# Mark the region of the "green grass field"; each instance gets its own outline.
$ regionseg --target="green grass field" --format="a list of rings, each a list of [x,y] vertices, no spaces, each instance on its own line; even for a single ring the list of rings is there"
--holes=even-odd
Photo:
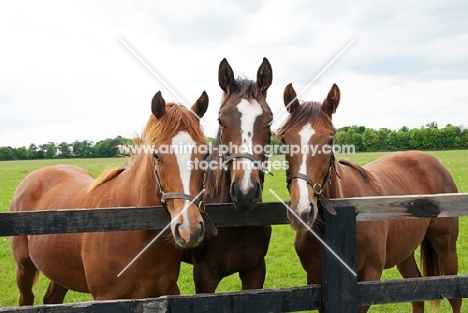
[[[305,273],[301,266],[293,248],[294,232],[288,225],[273,226],[273,232],[268,254],[266,258],[267,268],[267,275],[264,288],[276,288],[306,285]],[[122,158],[112,158],[110,159],[76,159],[21,161],[8,161],[0,162],[0,212],[8,211],[15,188],[27,174],[36,169],[55,164],[71,164],[87,169],[96,177],[104,170],[111,167],[124,164],[126,160]],[[15,269],[8,238],[0,236],[0,307],[17,306],[18,293],[15,281]],[[460,192],[468,192],[468,150],[460,151],[436,151],[432,152],[449,170],[453,176]],[[288,198],[285,181],[285,171],[274,171],[275,176],[266,176],[264,196],[264,202],[276,202],[276,198],[267,190],[271,188],[284,199]],[[460,274],[468,274],[468,219],[460,218],[460,234],[458,243]],[[193,294],[194,290],[191,273],[192,269],[190,265],[182,264],[179,286],[182,294]],[[240,281],[237,275],[233,275],[224,279],[218,288],[217,292],[239,291],[241,288]],[[402,304],[373,306],[369,312],[411,312],[411,304]],[[372,161],[384,153],[361,153],[353,155],[339,156],[348,158],[362,165]],[[36,304],[40,304],[48,283],[47,279],[42,276],[35,288]],[[93,300],[89,295],[72,292],[68,292],[65,302],[76,302]],[[399,273],[394,268],[384,272],[383,279],[400,279]],[[447,301],[443,301],[440,312],[451,312],[450,307]],[[468,312],[468,301],[464,301],[462,312]],[[282,158],[280,155],[272,158]]]

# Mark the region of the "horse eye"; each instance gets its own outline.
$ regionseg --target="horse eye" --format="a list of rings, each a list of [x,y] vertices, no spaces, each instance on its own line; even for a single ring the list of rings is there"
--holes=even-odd
[[[221,120],[218,118],[218,122],[220,127],[224,127],[224,126]]]
[[[161,160],[158,154],[154,153],[153,155],[156,162],[160,163],[161,161]]]
[[[332,146],[334,143],[334,138],[331,138],[328,143],[329,146]]]
[[[273,124],[274,120],[272,120],[267,124],[268,126],[269,127]]]

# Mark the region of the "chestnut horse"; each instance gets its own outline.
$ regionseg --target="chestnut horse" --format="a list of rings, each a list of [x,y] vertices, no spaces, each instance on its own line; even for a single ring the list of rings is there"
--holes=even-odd
[[[203,220],[196,196],[201,193],[204,174],[202,170],[189,170],[187,162],[203,159],[205,154],[196,149],[184,154],[176,154],[168,149],[163,152],[158,150],[165,146],[185,144],[200,147],[206,144],[198,119],[187,107],[173,103],[166,104],[159,91],[152,100],[152,113],[138,143],[155,148],[154,154],[143,152],[134,154],[124,166],[106,171],[96,180],[84,169],[66,165],[51,166],[33,172],[24,179],[15,192],[11,205],[11,211],[26,211],[110,207],[136,207],[164,205],[171,217],[171,229],[173,237],[168,230],[144,252],[122,275],[118,275],[142,249],[159,234],[159,230],[104,232],[11,237],[11,244],[17,268],[16,277],[20,292],[19,305],[31,305],[35,302],[32,288],[40,271],[52,281],[43,300],[45,304],[62,303],[68,289],[92,294],[95,300],[155,297],[168,294],[180,294],[177,284],[183,248],[194,247],[203,239],[205,230],[211,229],[208,221]],[[191,109],[199,117],[203,117],[208,105],[208,95],[204,92]]]
[[[457,193],[457,188],[449,172],[435,157],[419,151],[397,152],[384,156],[365,166],[361,167],[347,160],[336,162],[333,155],[333,142],[336,131],[332,123],[332,116],[335,112],[340,100],[340,92],[337,86],[333,85],[327,97],[322,104],[315,102],[305,102],[300,104],[290,83],[284,90],[284,102],[290,113],[277,135],[287,146],[297,145],[302,148],[314,147],[321,153],[314,153],[309,149],[302,149],[301,153],[285,155],[289,165],[287,172],[287,184],[290,194],[290,208],[310,227],[319,232],[317,225],[319,194],[323,192],[326,198],[341,198],[371,196],[449,193]],[[458,235],[458,218],[419,218],[416,219],[388,220],[357,222],[356,228],[358,281],[379,280],[384,269],[396,266],[404,278],[421,276],[414,257],[414,252],[421,243],[421,263],[426,276],[443,275],[456,275],[458,270],[456,243]],[[307,284],[320,284],[320,244],[288,210],[288,217],[292,226],[296,230],[295,249],[307,274]],[[461,299],[450,299],[453,312],[460,312]],[[424,312],[424,302],[412,303],[413,312]],[[366,312],[369,307],[360,307],[359,312]]]
[[[206,160],[214,166],[210,166],[207,171],[204,184],[205,191],[204,198],[205,203],[224,203],[233,202],[238,210],[252,210],[262,197],[263,180],[264,176],[262,164],[266,159],[264,151],[270,140],[270,127],[272,120],[272,113],[266,101],[266,93],[272,81],[272,67],[265,57],[258,70],[256,82],[246,79],[235,79],[233,71],[226,59],[222,60],[219,67],[219,85],[224,92],[219,112],[219,130],[212,152]],[[222,278],[238,272],[242,283],[242,290],[263,288],[266,271],[264,258],[267,252],[271,233],[271,226],[253,226],[251,227],[229,227],[219,228],[216,238],[208,236],[196,249],[190,249],[191,255],[186,252],[183,260],[194,265],[193,271],[196,293],[214,293]]]

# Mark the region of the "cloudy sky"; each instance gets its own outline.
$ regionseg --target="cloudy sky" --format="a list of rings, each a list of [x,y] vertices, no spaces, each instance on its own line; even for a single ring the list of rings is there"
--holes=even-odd
[[[86,139],[96,141],[117,136],[131,137],[142,130],[150,114],[150,101],[159,89],[166,100],[181,100],[191,105],[205,89],[210,97],[209,113],[203,118],[205,133],[212,137],[216,135],[217,117],[221,94],[217,79],[219,62],[226,57],[236,74],[254,79],[263,57],[267,57],[273,68],[273,84],[270,88],[267,99],[277,119],[276,128],[284,119],[282,95],[285,86],[291,82],[299,93],[315,78],[315,82],[300,95],[301,100],[323,100],[332,84],[337,83],[341,90],[341,103],[334,118],[335,126],[363,125],[367,127],[398,129],[405,126],[418,128],[433,121],[443,128],[447,123],[468,128],[468,3],[464,1],[353,1],[259,1],[247,0],[231,2],[205,1],[92,1],[1,1],[0,9],[0,146],[69,142]],[[350,46],[318,77],[319,73],[351,42]]]

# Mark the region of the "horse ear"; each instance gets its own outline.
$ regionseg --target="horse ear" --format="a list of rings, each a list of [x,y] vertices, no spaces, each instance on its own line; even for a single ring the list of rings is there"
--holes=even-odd
[[[224,59],[220,62],[218,76],[219,85],[224,92],[228,93],[231,89],[235,82],[233,70],[225,58],[222,58]]]
[[[297,109],[300,105],[295,91],[291,83],[285,87],[285,88],[283,96],[284,102],[284,104],[288,112],[291,113]]]
[[[265,93],[272,83],[272,68],[268,60],[264,56],[263,61],[258,70],[257,75],[257,84],[260,89],[261,92]]]
[[[331,119],[333,113],[335,113],[340,101],[340,91],[337,85],[335,84],[334,83],[329,92],[327,98],[323,101],[322,106],[322,110],[330,116]]]
[[[162,117],[164,115],[165,111],[165,100],[163,99],[160,91],[158,91],[155,95],[152,100],[152,105],[151,107],[153,115],[158,119]]]
[[[199,97],[195,103],[191,108],[191,110],[195,113],[197,117],[201,119],[204,115],[207,110],[209,101],[209,98],[206,92],[204,90],[203,92],[200,97]]]

